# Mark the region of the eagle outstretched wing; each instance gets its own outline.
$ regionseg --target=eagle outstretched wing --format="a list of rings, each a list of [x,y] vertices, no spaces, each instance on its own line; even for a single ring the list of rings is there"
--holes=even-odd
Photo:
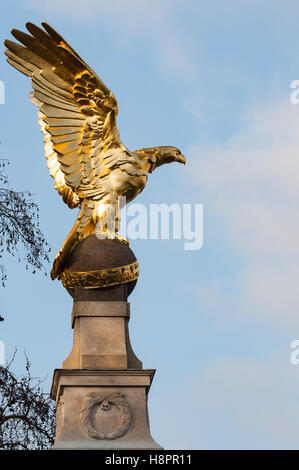
[[[116,161],[118,152],[108,152],[109,149],[120,147],[126,150],[120,140],[116,122],[118,109],[117,102],[113,94],[87,64],[55,30],[46,23],[42,23],[45,31],[31,23],[27,23],[26,26],[31,35],[14,29],[11,34],[24,46],[9,40],[5,40],[7,60],[14,67],[32,79],[33,92],[31,99],[39,108],[39,122],[45,137],[45,152],[48,166],[56,188],[70,208],[80,205],[80,198],[94,195],[99,188],[100,180],[109,174]]]

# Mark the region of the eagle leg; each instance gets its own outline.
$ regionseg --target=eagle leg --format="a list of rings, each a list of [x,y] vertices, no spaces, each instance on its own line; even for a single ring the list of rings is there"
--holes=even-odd
[[[127,238],[116,233],[120,227],[120,220],[118,207],[114,205],[101,202],[101,203],[89,200],[85,200],[82,204],[80,211],[74,225],[57,254],[55,258],[51,272],[51,277],[53,280],[58,277],[59,279],[66,261],[72,250],[77,243],[87,237],[94,234],[99,238],[117,239],[121,242],[129,245],[129,241]]]

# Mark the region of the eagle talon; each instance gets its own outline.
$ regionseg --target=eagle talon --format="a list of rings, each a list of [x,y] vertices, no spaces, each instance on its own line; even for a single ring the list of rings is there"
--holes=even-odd
[[[112,231],[104,230],[106,231],[102,232],[96,233],[96,236],[100,239],[105,239],[103,238],[112,239],[116,239],[125,244],[129,246],[129,241],[126,237],[119,235],[116,233]]]
[[[116,238],[121,242],[129,246],[130,243],[128,238],[127,238],[123,236],[117,235]]]

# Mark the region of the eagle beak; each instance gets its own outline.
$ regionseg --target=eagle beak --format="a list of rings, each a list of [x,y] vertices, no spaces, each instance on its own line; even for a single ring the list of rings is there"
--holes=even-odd
[[[180,163],[184,164],[185,166],[186,162],[186,159],[184,155],[180,154],[178,155],[176,160]]]

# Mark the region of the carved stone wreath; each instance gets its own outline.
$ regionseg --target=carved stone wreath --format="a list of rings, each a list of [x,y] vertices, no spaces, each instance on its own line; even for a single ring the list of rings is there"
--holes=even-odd
[[[94,393],[89,393],[87,396],[87,400],[85,405],[81,412],[81,424],[84,431],[92,438],[102,440],[112,440],[123,436],[128,430],[131,424],[132,414],[130,406],[126,398],[126,396],[120,393],[112,393],[104,396]],[[93,421],[93,414],[96,408],[100,407],[104,411],[108,411],[111,407],[111,405],[115,405],[119,409],[120,413],[119,421],[118,425],[113,432],[107,433],[99,431],[95,428]]]

